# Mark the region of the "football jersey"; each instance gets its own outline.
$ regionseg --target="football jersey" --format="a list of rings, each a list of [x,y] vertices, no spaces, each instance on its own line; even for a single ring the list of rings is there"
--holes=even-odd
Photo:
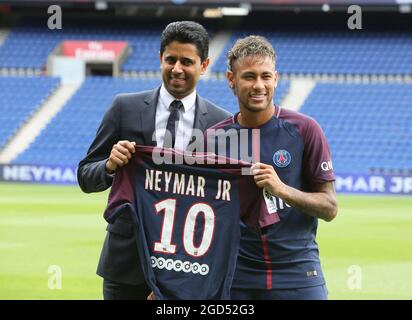
[[[249,168],[250,164],[236,160],[229,164],[229,159],[216,157],[210,154],[198,154],[182,157],[183,153],[169,149],[163,149],[137,145],[135,154],[129,164],[117,170],[109,197],[109,202],[104,215],[106,220],[111,223],[123,212],[129,211],[135,221],[137,246],[141,264],[146,280],[158,299],[229,299],[230,291],[238,252],[240,233],[239,222],[240,218],[252,229],[263,227],[279,221],[276,213],[270,214],[261,193],[250,175],[242,175],[242,168]],[[222,163],[216,163],[219,158]]]
[[[233,288],[280,289],[300,288],[321,285],[325,283],[320,263],[318,246],[316,240],[316,235],[318,223],[317,218],[305,214],[264,190],[267,201],[279,215],[280,221],[256,232],[241,222],[241,240],[237,265],[233,283]],[[275,106],[273,118],[258,128],[249,129],[241,127],[237,120],[238,114],[217,124],[206,132],[206,136],[213,137],[212,132],[230,132],[239,136],[242,128],[249,141],[259,141],[259,145],[247,144],[249,154],[254,153],[255,160],[267,164],[272,165],[281,180],[287,185],[305,192],[313,192],[313,186],[317,184],[335,180],[328,143],[319,125],[311,118],[300,113]],[[227,143],[225,155],[242,159],[240,155],[236,156],[230,153],[230,143]],[[214,140],[217,147],[219,134],[215,134]],[[246,144],[239,139],[236,143],[241,146]],[[255,135],[258,129],[259,136]]]

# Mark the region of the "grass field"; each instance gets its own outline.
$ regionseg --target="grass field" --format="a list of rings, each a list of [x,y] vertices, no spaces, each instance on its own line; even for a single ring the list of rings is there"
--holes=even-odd
[[[10,184],[0,184],[0,299],[101,299],[101,280],[95,273],[96,266],[105,234],[105,223],[102,216],[107,197],[107,192],[98,194],[83,194],[77,187]],[[330,299],[412,299],[412,197],[339,196],[340,209],[337,218],[331,223],[320,222],[318,238],[322,263],[328,286]],[[61,289],[52,289],[56,283],[56,270],[61,270]]]

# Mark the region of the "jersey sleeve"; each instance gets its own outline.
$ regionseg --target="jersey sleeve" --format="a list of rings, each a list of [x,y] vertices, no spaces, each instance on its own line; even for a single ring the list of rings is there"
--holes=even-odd
[[[129,164],[123,167],[117,169],[115,175],[112,187],[109,196],[108,200],[108,204],[105,210],[104,215],[105,220],[109,223],[113,223],[116,219],[119,216],[126,210],[131,210],[132,205],[134,201],[134,189],[133,184],[134,174],[133,172],[135,167]]]
[[[309,118],[305,131],[304,142],[303,165],[303,170],[305,178],[309,185],[312,187],[313,185],[335,180],[332,163],[331,154],[329,146],[325,136],[319,124],[313,119]]]

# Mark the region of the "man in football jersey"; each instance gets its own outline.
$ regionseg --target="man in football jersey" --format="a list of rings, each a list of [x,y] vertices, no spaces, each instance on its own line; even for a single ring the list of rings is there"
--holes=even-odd
[[[239,255],[231,292],[231,299],[327,299],[327,290],[320,263],[318,246],[315,239],[319,218],[330,222],[337,215],[337,201],[334,186],[334,176],[329,148],[325,137],[320,127],[315,120],[300,113],[285,109],[273,104],[273,95],[278,82],[278,75],[275,69],[276,55],[272,46],[264,37],[250,36],[237,41],[228,53],[228,83],[238,100],[240,112],[211,128],[224,130],[259,129],[259,153],[254,155],[260,160],[252,167],[256,185],[261,187],[268,207],[275,209],[280,218],[279,222],[265,227],[256,232],[241,222],[241,238]],[[231,149],[227,145],[226,156]]]
[[[163,83],[157,88],[142,92],[118,95],[104,117],[85,158],[78,165],[78,181],[82,190],[87,193],[103,191],[110,187],[117,169],[126,165],[134,154],[136,145],[171,147],[185,150],[189,144],[195,130],[203,131],[231,115],[229,113],[196,94],[196,85],[200,77],[207,69],[209,62],[208,54],[209,42],[207,31],[200,24],[190,21],[179,21],[168,24],[161,36],[159,57]],[[104,299],[145,299],[150,292],[139,264],[139,257],[137,253],[136,238],[133,231],[133,221],[129,214],[122,214],[112,223],[108,225],[106,237],[100,257],[97,273],[104,278],[103,291]]]

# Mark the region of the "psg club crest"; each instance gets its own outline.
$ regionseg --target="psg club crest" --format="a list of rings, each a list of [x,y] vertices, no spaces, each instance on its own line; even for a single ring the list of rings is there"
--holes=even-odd
[[[285,150],[281,149],[281,150],[276,151],[273,157],[273,161],[276,166],[280,168],[283,168],[289,165],[291,161],[291,156],[289,152]]]

